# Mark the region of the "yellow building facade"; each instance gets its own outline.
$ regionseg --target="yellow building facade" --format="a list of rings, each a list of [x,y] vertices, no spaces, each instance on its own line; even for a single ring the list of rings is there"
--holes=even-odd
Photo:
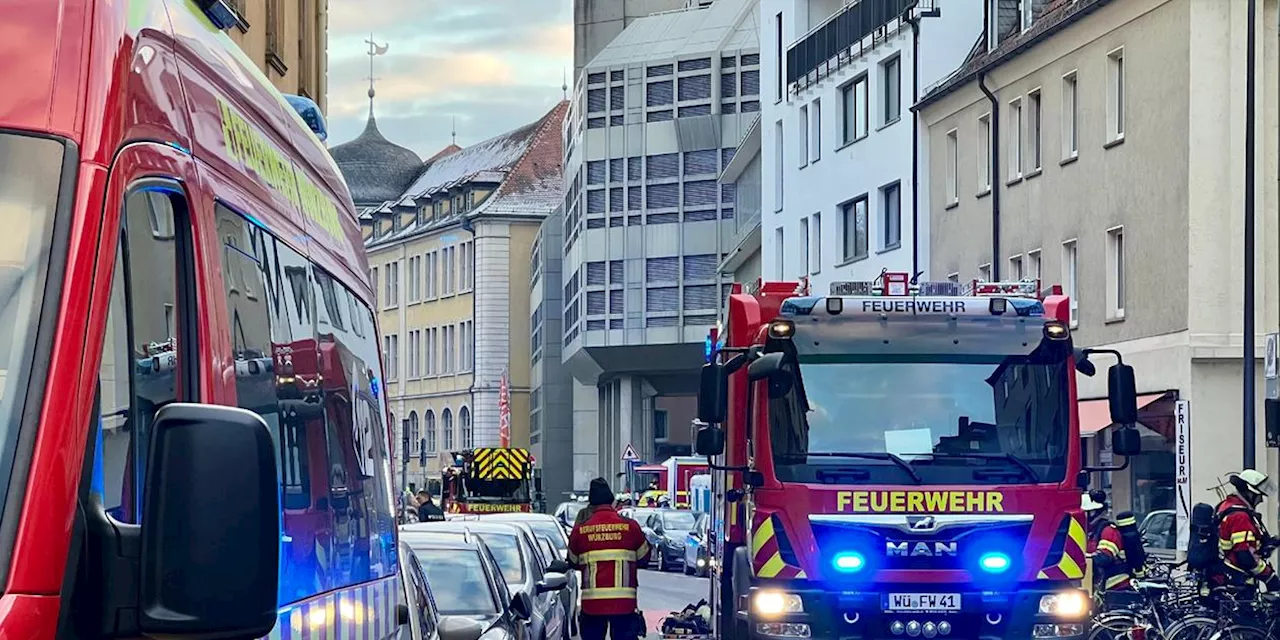
[[[239,25],[230,29],[228,33],[282,93],[301,95],[314,100],[327,114],[327,34],[328,0],[228,0],[240,17]]]
[[[500,392],[504,376],[508,385],[510,446],[529,447],[530,313],[529,287],[533,243],[542,220],[563,200],[561,125],[566,107],[563,103],[532,124],[466,148],[450,147],[425,162],[409,184],[387,191],[386,176],[399,176],[413,160],[378,134],[372,119],[363,136],[332,150],[362,208],[361,217],[383,339],[386,389],[394,421],[398,462],[408,440],[407,468],[397,464],[393,471],[415,489],[425,487],[435,490],[452,451],[500,444]],[[399,195],[374,205],[396,191]]]

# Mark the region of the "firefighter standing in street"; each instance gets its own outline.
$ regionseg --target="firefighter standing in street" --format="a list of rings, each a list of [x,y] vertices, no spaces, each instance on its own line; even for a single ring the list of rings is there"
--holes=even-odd
[[[1128,564],[1121,534],[1117,526],[1105,517],[1105,493],[1101,491],[1092,491],[1082,495],[1082,508],[1088,519],[1088,552],[1094,566],[1094,576],[1095,590],[1104,593],[1131,589],[1131,572]]]
[[[1246,469],[1228,478],[1234,490],[1216,507],[1219,549],[1223,566],[1219,582],[1255,590],[1259,582],[1265,584],[1267,591],[1280,591],[1280,579],[1268,559],[1275,548],[1275,540],[1268,535],[1257,508],[1273,485],[1266,474],[1254,469]]]
[[[605,479],[598,478],[590,482],[589,495],[590,517],[574,527],[569,539],[568,561],[577,568],[582,577],[580,629],[581,640],[604,640],[607,632],[611,640],[634,640],[645,635],[644,623],[637,606],[637,568],[647,564],[649,549],[645,536],[638,523],[623,517],[612,507],[614,496]]]

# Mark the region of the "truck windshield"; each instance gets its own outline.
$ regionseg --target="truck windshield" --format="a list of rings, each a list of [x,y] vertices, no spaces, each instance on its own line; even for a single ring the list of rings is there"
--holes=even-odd
[[[1070,443],[1069,348],[1046,341],[1039,345],[1021,339],[1004,353],[904,354],[872,352],[833,354],[816,352],[798,331],[796,358],[783,367],[794,376],[789,390],[769,401],[769,428],[775,471],[780,481],[842,484],[1022,484],[1063,481]]]
[[[40,406],[24,407],[28,387],[35,383],[32,379],[47,368],[47,363],[36,365],[33,361],[35,340],[43,304],[54,304],[43,295],[51,255],[52,233],[65,150],[62,142],[0,131],[0,228],[5,229],[0,239],[0,496],[7,492],[19,425],[24,409],[38,413]]]

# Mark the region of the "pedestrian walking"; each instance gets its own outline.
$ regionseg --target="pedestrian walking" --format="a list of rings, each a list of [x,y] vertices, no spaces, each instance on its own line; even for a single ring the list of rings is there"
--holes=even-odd
[[[606,635],[613,640],[634,640],[645,635],[645,624],[637,606],[637,569],[647,565],[649,546],[639,524],[620,515],[613,507],[614,495],[605,478],[597,478],[590,483],[588,516],[576,525],[570,535],[568,560],[582,575],[580,627],[581,640],[604,640]]]

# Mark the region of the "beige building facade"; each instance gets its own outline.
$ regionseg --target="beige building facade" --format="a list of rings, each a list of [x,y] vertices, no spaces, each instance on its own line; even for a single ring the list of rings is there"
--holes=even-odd
[[[229,4],[236,10],[241,19],[239,25],[227,31],[231,37],[261,69],[280,92],[308,97],[316,102],[323,112],[327,112],[327,50],[328,0],[230,0]]]
[[[567,105],[562,103],[534,123],[466,148],[451,146],[425,161],[381,137],[372,118],[361,137],[332,149],[357,201],[367,205],[361,215],[383,341],[386,387],[396,431],[397,454],[408,439],[408,467],[395,469],[414,487],[437,490],[440,470],[449,463],[451,451],[500,444],[500,395],[503,378],[508,382],[510,446],[530,446],[530,283],[533,248],[540,224],[563,201],[562,150],[559,133]],[[407,184],[390,184],[407,177]]]
[[[1075,344],[1116,348],[1137,371],[1144,450],[1124,472],[1092,475],[1093,487],[1108,487],[1116,510],[1131,508],[1140,515],[1177,508],[1174,412],[1189,409],[1191,428],[1189,502],[1215,502],[1211,489],[1242,463],[1242,350],[1246,3],[1215,0],[992,0],[994,15],[973,54],[951,78],[930,89],[917,107],[927,130],[932,275],[956,280],[1040,278],[1044,286],[1059,284],[1072,297]],[[1251,266],[1257,277],[1257,333],[1276,331],[1280,265],[1277,259],[1278,51],[1277,0],[1258,1],[1256,212],[1258,252]],[[1111,462],[1105,402],[1107,356],[1096,356],[1097,376],[1077,376],[1088,463]],[[1276,454],[1264,447],[1261,417],[1263,338],[1258,335],[1258,466],[1277,472]],[[1029,6],[1034,13],[1026,17],[1014,10]]]

